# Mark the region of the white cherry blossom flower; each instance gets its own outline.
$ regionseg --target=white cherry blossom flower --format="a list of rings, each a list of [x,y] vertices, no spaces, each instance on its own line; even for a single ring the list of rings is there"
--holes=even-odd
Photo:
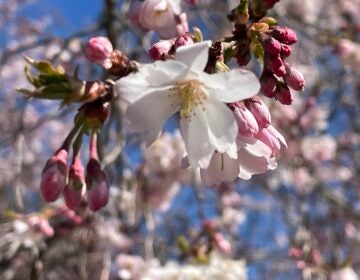
[[[120,95],[129,105],[126,112],[126,116],[134,130],[146,133],[146,141],[148,145],[154,142],[158,137],[166,120],[175,113],[179,111],[181,133],[184,140],[189,160],[191,166],[195,167],[208,168],[213,152],[225,153],[231,158],[237,158],[237,151],[236,140],[238,129],[233,113],[224,103],[234,102],[252,97],[259,91],[259,82],[255,75],[251,72],[239,69],[224,73],[210,74],[203,72],[208,60],[208,52],[211,42],[207,41],[201,43],[178,48],[176,54],[176,60],[158,61],[154,63],[141,66],[138,72],[129,75],[119,80],[116,85],[117,90]]]

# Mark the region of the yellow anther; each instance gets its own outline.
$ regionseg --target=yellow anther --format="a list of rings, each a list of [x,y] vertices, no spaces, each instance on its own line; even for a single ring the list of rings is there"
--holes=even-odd
[[[197,80],[190,80],[188,81],[180,82],[176,83],[175,87],[171,90],[174,91],[170,94],[170,98],[180,107],[179,111],[180,113],[180,117],[186,119],[190,120],[193,115],[195,115],[194,108],[197,106],[201,106],[207,98],[207,96],[204,92],[202,88],[202,83]]]

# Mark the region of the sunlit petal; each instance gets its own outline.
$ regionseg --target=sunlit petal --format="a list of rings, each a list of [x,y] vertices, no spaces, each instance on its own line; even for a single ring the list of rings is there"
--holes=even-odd
[[[159,135],[166,120],[179,109],[171,103],[171,100],[168,95],[170,93],[166,90],[149,94],[143,97],[128,107],[126,112],[126,116],[131,124],[131,128],[138,132],[146,133],[145,134],[147,146],[154,142]]]

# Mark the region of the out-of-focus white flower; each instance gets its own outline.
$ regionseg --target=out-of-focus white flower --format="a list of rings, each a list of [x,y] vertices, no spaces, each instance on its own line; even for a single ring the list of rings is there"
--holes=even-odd
[[[176,54],[176,60],[160,61],[142,66],[137,73],[131,74],[119,80],[116,84],[117,90],[122,98],[129,103],[125,116],[129,119],[134,130],[146,133],[146,141],[148,145],[153,143],[158,137],[166,120],[176,112],[180,113],[180,126],[191,166],[196,167],[207,168],[215,151],[228,154],[230,158],[237,158],[236,140],[237,132],[237,125],[232,112],[224,103],[234,102],[255,96],[259,89],[259,81],[253,73],[239,69],[224,73],[208,74],[203,72],[208,60],[208,50],[211,43],[207,41],[201,43],[178,48]]]
[[[179,131],[177,131],[173,134],[167,133],[163,133],[151,146],[144,150],[144,156],[147,164],[151,171],[156,172],[166,171],[181,168],[181,160],[184,155],[185,151],[185,147]]]
[[[357,280],[359,279],[354,270],[352,267],[345,267],[331,272],[330,275],[330,280]]]
[[[321,135],[323,136],[315,137],[311,137],[309,136],[304,138],[301,144],[303,155],[306,159],[312,161],[316,161],[329,160],[333,158],[335,152],[337,147],[337,143],[331,135]]]
[[[126,280],[139,279],[139,275],[144,266],[144,261],[140,256],[132,255],[121,254],[117,257],[116,261],[119,266],[120,266],[120,270],[118,272],[119,277],[122,279]]]
[[[14,257],[22,247],[30,250],[33,255],[37,255],[39,253],[39,249],[45,247],[44,239],[53,236],[54,232],[52,227],[49,224],[47,220],[42,217],[33,215],[31,216],[25,216],[21,219],[16,219],[10,223],[3,223],[0,232],[0,243],[1,257],[6,259],[10,259]]]
[[[170,279],[175,280],[197,280],[201,279],[212,280],[216,280],[220,279],[225,280],[247,280],[246,268],[246,264],[244,260],[235,260],[224,258],[223,256],[213,253],[211,257],[209,265],[180,265],[174,262],[169,262],[164,266],[160,266],[153,263],[147,265],[140,278],[142,280],[166,280]]]

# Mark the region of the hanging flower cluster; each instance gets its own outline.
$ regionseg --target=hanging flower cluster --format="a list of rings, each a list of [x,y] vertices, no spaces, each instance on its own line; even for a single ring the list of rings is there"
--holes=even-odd
[[[107,204],[109,196],[109,188],[106,176],[99,161],[97,151],[97,137],[98,129],[108,117],[109,107],[109,103],[100,104],[98,101],[80,109],[75,121],[73,130],[69,134],[60,148],[48,161],[43,169],[40,188],[44,199],[48,202],[52,202],[58,199],[61,194],[63,194],[66,206],[71,209],[76,209],[80,207],[82,202],[86,202],[92,211],[96,211]],[[89,160],[85,170],[82,164],[80,153],[82,142],[85,134],[90,134],[89,155]],[[71,143],[73,153],[71,163],[69,169],[67,164]]]
[[[97,135],[109,116],[109,102],[114,99],[115,93],[127,104],[125,117],[133,130],[143,135],[147,146],[153,144],[159,137],[167,120],[173,116],[177,117],[185,149],[183,165],[199,170],[203,182],[209,185],[234,181],[238,178],[249,179],[255,174],[263,173],[276,168],[276,154],[286,142],[283,136],[271,124],[270,110],[258,95],[260,88],[265,96],[272,97],[284,104],[290,104],[292,99],[289,87],[295,90],[303,90],[305,82],[301,73],[284,61],[291,53],[291,45],[297,41],[297,35],[289,28],[277,26],[275,20],[266,16],[266,11],[279,1],[253,1],[241,0],[230,13],[229,19],[235,22],[233,35],[218,42],[204,41],[200,29],[194,28],[193,34],[189,33],[185,14],[181,12],[180,0],[146,0],[135,3],[130,16],[143,30],[154,30],[164,39],[154,44],[148,52],[154,63],[142,64],[129,60],[121,51],[114,49],[107,37],[92,37],[85,46],[85,54],[88,60],[103,67],[114,79],[105,81],[84,81],[69,75],[60,67],[55,68],[47,61],[26,60],[41,73],[35,76],[26,68],[26,76],[35,89],[31,91],[26,89],[19,90],[29,97],[56,100],[61,100],[63,105],[82,103],[75,120],[75,125],[61,147],[47,163],[42,174],[41,191],[46,201],[54,201],[63,193],[67,207],[76,210],[84,200],[91,210],[95,211],[107,204],[109,193],[108,183],[97,154]],[[249,64],[252,52],[263,66],[260,82],[255,73],[239,68],[230,69],[227,63],[233,57],[240,66]],[[81,164],[80,149],[85,135],[90,135],[89,160],[86,169]],[[69,169],[67,161],[72,144],[72,159]],[[198,1],[185,1],[189,4],[196,5]]]

